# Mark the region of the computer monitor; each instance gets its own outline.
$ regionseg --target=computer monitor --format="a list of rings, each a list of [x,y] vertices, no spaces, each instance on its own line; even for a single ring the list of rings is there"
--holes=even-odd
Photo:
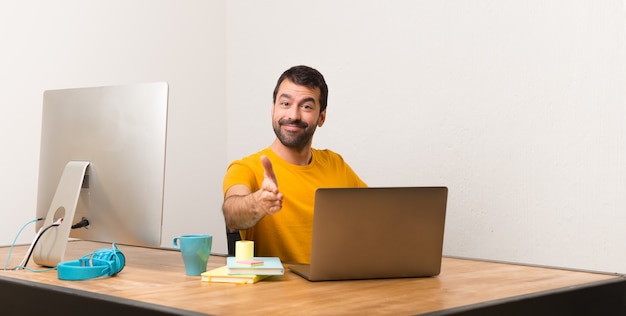
[[[168,84],[163,82],[113,86],[52,90],[44,91],[43,101],[39,179],[36,216],[46,220],[37,224],[37,230],[49,226],[59,218],[63,218],[62,223],[42,234],[33,251],[33,260],[41,266],[55,266],[62,261],[68,238],[150,247],[159,247],[161,243],[168,105]],[[70,229],[84,218],[89,221],[88,228]]]

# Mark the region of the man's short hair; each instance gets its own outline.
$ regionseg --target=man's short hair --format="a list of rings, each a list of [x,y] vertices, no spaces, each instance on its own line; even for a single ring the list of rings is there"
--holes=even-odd
[[[292,67],[285,71],[279,78],[273,93],[273,101],[275,104],[279,86],[286,78],[298,85],[305,86],[312,89],[315,88],[320,88],[320,113],[324,111],[327,107],[328,89],[327,85],[323,76],[320,72],[313,68],[301,65]]]

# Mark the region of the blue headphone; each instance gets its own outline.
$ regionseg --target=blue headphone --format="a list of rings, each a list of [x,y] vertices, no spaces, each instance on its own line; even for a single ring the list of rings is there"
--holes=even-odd
[[[58,278],[62,280],[84,280],[101,277],[102,276],[113,276],[120,272],[125,265],[125,258],[122,252],[117,248],[115,244],[112,244],[112,249],[103,248],[86,255],[77,260],[61,262],[57,265],[58,274]]]

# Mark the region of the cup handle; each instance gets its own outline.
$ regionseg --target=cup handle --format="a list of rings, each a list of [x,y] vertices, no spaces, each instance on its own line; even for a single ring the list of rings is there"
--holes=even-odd
[[[178,239],[178,237],[174,237],[176,238],[173,238],[173,247],[177,249],[181,249],[180,248],[178,244],[179,237]]]

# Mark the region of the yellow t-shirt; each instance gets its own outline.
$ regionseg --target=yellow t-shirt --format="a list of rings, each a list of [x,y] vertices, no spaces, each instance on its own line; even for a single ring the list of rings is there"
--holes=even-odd
[[[265,155],[271,160],[279,190],[284,196],[281,210],[273,215],[266,215],[252,228],[241,231],[242,239],[247,240],[253,240],[255,245],[255,256],[278,256],[283,262],[310,263],[313,214],[315,192],[316,188],[341,187],[365,187],[366,185],[343,159],[340,155],[329,150],[320,150],[312,149],[312,162],[306,166],[300,166],[287,163],[273,152],[269,147],[257,153],[231,163],[228,168],[223,183],[223,194],[232,186],[236,184],[245,184],[253,193],[259,189],[264,179],[264,170],[260,161],[260,156]]]

